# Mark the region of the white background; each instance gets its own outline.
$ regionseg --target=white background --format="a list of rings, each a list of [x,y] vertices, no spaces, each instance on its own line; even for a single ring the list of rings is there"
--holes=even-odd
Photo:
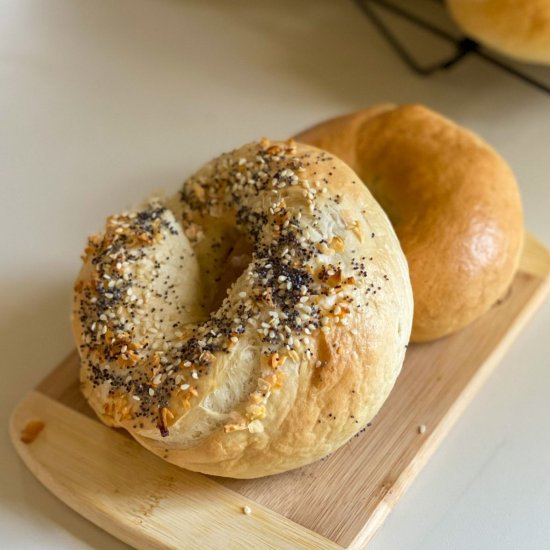
[[[1,379],[0,388],[0,531],[2,548],[86,548],[117,549],[125,547],[52,497],[21,464],[8,442],[7,423],[10,410],[72,347],[68,321],[71,286],[86,235],[99,229],[104,218],[159,188],[172,189],[201,164],[221,152],[260,137],[283,138],[323,118],[380,102],[422,102],[478,132],[500,151],[513,167],[521,186],[528,229],[550,244],[550,98],[473,57],[451,71],[424,79],[409,72],[352,2],[337,1],[149,0],[0,0],[0,297]],[[549,353],[550,302],[546,302],[387,521],[370,548],[375,549],[533,549],[550,548],[550,366]],[[424,55],[438,53],[440,48],[416,32],[413,39]],[[550,81],[549,68],[536,71]],[[433,1],[428,9],[442,11]]]

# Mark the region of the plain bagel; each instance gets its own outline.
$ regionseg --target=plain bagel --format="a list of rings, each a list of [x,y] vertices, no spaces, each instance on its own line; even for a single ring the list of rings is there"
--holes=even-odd
[[[81,359],[81,389],[94,410],[107,425],[125,428],[137,441],[166,460],[189,469],[215,475],[248,478],[277,473],[313,462],[340,447],[372,419],[387,397],[401,369],[412,325],[412,294],[406,261],[389,220],[353,171],[334,156],[307,145],[261,141],[216,158],[185,182],[179,195],[150,201],[141,207],[109,218],[104,232],[90,238],[74,293],[73,328]]]
[[[470,36],[502,53],[514,58],[528,62],[550,64],[550,0],[447,0],[447,4],[453,17],[463,30]]]
[[[486,312],[508,289],[517,269],[524,236],[520,196],[514,176],[505,161],[487,144],[474,134],[422,106],[403,106],[381,105],[322,123],[297,135],[297,141],[311,144],[337,155],[355,170],[391,219],[408,261],[415,304],[412,341],[431,340],[459,330]]]

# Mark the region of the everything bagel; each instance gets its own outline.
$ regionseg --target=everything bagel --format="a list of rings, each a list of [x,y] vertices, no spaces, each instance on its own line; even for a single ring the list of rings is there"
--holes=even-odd
[[[487,144],[474,134],[422,106],[401,106],[383,105],[324,122],[297,135],[297,141],[311,144],[336,155],[354,169],[387,213],[394,226],[408,261],[415,302],[412,341],[432,340],[461,329],[484,313],[507,292],[517,269],[524,236],[520,196],[514,176],[504,160]]]
[[[216,158],[184,183],[180,193],[168,199],[154,199],[137,209],[109,218],[104,232],[89,239],[74,295],[73,328],[81,359],[82,390],[93,409],[106,424],[125,428],[140,443],[168,461],[189,469],[215,475],[248,478],[277,473],[310,463],[337,449],[371,420],[386,399],[401,368],[412,324],[412,295],[406,261],[389,220],[353,171],[338,159],[311,146],[262,140]]]

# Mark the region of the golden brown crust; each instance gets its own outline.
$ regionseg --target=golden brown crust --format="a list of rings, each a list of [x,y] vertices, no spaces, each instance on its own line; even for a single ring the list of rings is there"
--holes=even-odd
[[[525,61],[536,63],[550,63],[550,2],[546,0],[447,0],[449,10],[456,21],[468,35],[493,48],[509,56]]]
[[[104,233],[90,240],[75,290],[73,326],[82,361],[82,390],[99,417],[107,424],[126,428],[137,441],[172,463],[209,474],[247,478],[276,473],[307,464],[335,450],[368,423],[383,404],[401,368],[412,322],[412,296],[406,262],[389,220],[351,169],[338,159],[311,146],[263,141],[248,145],[214,160],[185,182],[179,196],[153,201],[136,211],[111,217]],[[221,301],[219,285],[228,283],[227,296]]]
[[[523,238],[522,210],[518,189],[511,170],[499,155],[477,136],[421,106],[400,107],[382,106],[323,123],[298,135],[296,139],[319,147],[347,160],[357,172],[390,217],[408,260],[415,303],[412,337],[413,341],[425,341],[440,337],[462,328],[488,310],[507,290],[517,269]]]

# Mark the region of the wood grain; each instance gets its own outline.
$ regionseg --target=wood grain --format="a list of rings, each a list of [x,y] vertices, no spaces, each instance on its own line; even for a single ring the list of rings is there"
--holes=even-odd
[[[17,451],[30,469],[52,492],[78,512],[125,542],[142,549],[218,548],[239,550],[250,548],[294,549],[298,547],[337,549],[341,547],[201,475],[181,469],[166,463],[128,438],[36,391],[29,393],[14,413],[11,422],[11,436]],[[37,419],[45,424],[33,443],[26,444],[19,439],[29,421]],[[244,515],[243,508],[247,504],[252,510],[252,515]]]
[[[157,546],[168,547],[174,543],[176,526],[180,530],[190,522],[210,521],[221,540],[211,533],[208,539],[193,523],[185,548],[231,548],[234,541],[263,548],[286,547],[271,533],[237,518],[237,533],[230,522],[218,515],[246,503],[261,510],[261,521],[269,519],[281,540],[292,541],[292,545],[319,548],[335,543],[343,547],[362,548],[367,543],[499,361],[505,351],[550,289],[550,253],[536,239],[529,237],[526,242],[521,268],[507,296],[483,317],[459,333],[432,343],[411,346],[396,387],[371,427],[328,458],[305,468],[258,480],[236,480],[207,477],[177,469],[150,454],[121,432],[105,428],[95,418],[79,392],[77,380],[78,360],[75,352],[49,375],[15,412],[12,435],[17,448],[30,468],[54,493],[91,520],[124,540],[141,547]],[[30,418],[29,410],[41,420],[49,414],[48,425],[36,443],[24,446],[17,437],[21,422]],[[151,502],[149,492],[167,476],[182,480],[166,486],[159,502],[170,503],[170,514],[164,508],[147,515],[133,510],[141,502]],[[124,480],[126,472],[133,472],[132,478],[147,477],[146,489],[130,486]],[[69,477],[60,474],[63,451],[77,470]],[[105,467],[105,456],[120,463],[120,470],[114,478]],[[188,511],[189,500],[206,509],[204,518],[195,516]],[[115,501],[122,509],[110,519],[101,511]],[[90,442],[88,433],[94,435],[93,460],[88,458]],[[421,425],[427,427],[424,433],[418,432]]]

